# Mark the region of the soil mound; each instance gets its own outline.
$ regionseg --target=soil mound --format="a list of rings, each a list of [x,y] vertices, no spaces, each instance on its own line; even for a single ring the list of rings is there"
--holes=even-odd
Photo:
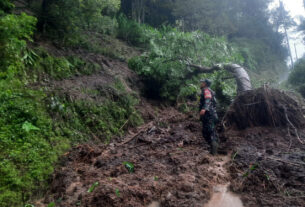
[[[237,97],[225,115],[223,123],[226,128],[230,128],[243,129],[261,126],[268,127],[282,127],[303,128],[305,125],[305,119],[303,114],[301,105],[294,99],[286,93],[279,90],[266,87],[263,87],[258,89],[249,91],[243,93]]]

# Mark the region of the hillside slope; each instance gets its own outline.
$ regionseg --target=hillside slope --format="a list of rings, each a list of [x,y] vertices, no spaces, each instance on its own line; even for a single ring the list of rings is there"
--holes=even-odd
[[[209,154],[209,145],[202,139],[200,122],[198,121],[196,111],[184,114],[171,107],[163,106],[159,103],[138,96],[141,100],[137,107],[145,121],[142,126],[129,129],[126,135],[117,137],[111,140],[110,144],[104,144],[99,141],[104,139],[95,139],[95,145],[90,142],[76,146],[61,158],[61,164],[56,170],[50,182],[50,187],[43,199],[35,202],[35,206],[44,206],[53,203],[61,207],[78,206],[98,207],[103,206],[170,206],[174,207],[181,206],[221,206],[222,204],[208,204],[210,199],[212,203],[220,196],[227,197],[233,202],[230,206],[237,206],[241,204],[236,195],[227,194],[230,190],[236,193],[242,200],[245,206],[302,206],[304,199],[305,146],[300,144],[295,134],[286,134],[286,128],[282,129],[271,127],[251,127],[244,130],[232,129],[223,131],[219,128],[221,143],[220,155],[214,157]],[[140,78],[129,69],[125,63],[102,56],[80,52],[81,57],[89,58],[102,66],[103,70],[88,76],[80,76],[65,80],[48,83],[49,90],[59,91],[74,100],[80,99],[87,101],[103,101],[104,93],[90,93],[90,91],[105,89],[119,78],[124,84],[129,92],[140,91]],[[301,137],[305,136],[305,132],[302,127],[299,131]],[[127,167],[125,162],[133,165],[132,169]],[[122,127],[128,125],[128,119]]]

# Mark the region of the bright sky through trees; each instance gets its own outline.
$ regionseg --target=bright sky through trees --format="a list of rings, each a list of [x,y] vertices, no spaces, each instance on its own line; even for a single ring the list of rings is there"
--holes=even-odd
[[[304,7],[303,0],[282,0],[282,1],[284,4],[285,9],[289,11],[291,15],[296,21],[298,23],[300,23],[299,19],[301,15],[304,19],[305,17],[305,11]],[[294,60],[296,60],[296,56],[295,49],[294,45],[296,45],[297,53],[298,58],[302,57],[305,53],[305,49],[304,45],[303,38],[300,34],[300,33],[295,31],[296,29],[297,28],[292,28],[291,30],[290,28],[289,34],[292,53]],[[279,5],[279,1],[277,0],[275,0],[272,6],[273,7],[277,6]]]

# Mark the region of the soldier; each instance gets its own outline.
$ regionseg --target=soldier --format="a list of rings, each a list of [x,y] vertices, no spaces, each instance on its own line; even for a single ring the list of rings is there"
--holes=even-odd
[[[207,79],[204,79],[199,82],[201,82],[201,86],[200,87],[202,91],[200,99],[199,112],[200,110],[200,119],[203,125],[202,132],[204,138],[211,147],[211,152],[213,155],[217,154],[218,142],[218,138],[215,129],[215,125],[218,121],[218,117],[216,111],[216,102],[215,93],[209,88],[211,84],[211,81]]]

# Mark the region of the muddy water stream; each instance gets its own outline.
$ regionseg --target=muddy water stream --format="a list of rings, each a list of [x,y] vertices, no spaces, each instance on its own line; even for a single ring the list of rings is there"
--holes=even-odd
[[[228,190],[230,183],[225,183],[227,184],[220,184],[216,185],[213,189],[211,200],[206,204],[203,205],[203,207],[244,207],[240,198],[236,195]],[[210,167],[210,171],[216,173],[216,177],[221,176],[227,177],[227,171],[224,165],[230,161],[230,155],[227,156],[221,156],[215,159],[214,161],[214,165]],[[155,201],[146,207],[161,207],[161,206],[160,202]]]
[[[232,193],[228,191],[228,185],[221,185],[216,187],[212,190],[214,191],[212,195],[212,197],[208,204],[203,207],[243,207],[243,205],[239,197]]]
[[[242,202],[238,196],[229,191],[228,190],[228,186],[231,184],[229,183],[225,184],[222,184],[216,185],[213,189],[211,200],[203,207],[243,207],[243,206]],[[227,177],[228,175],[225,165],[227,163],[230,161],[230,155],[224,157],[222,157],[214,163],[219,167],[213,167],[212,171],[214,172],[219,176],[221,175]]]

